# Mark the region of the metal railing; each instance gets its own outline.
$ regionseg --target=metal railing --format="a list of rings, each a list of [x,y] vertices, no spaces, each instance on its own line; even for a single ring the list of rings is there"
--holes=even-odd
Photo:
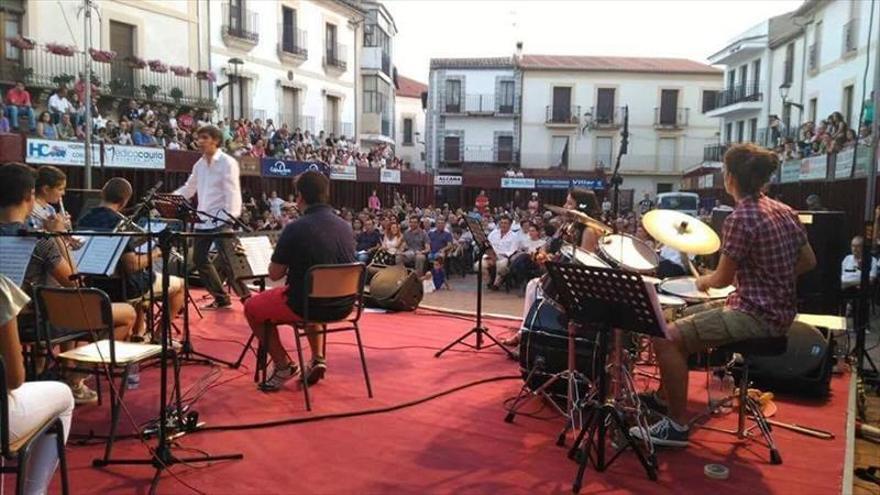
[[[843,41],[842,45],[843,49],[843,54],[848,54],[857,50],[858,41],[857,36],[857,28],[859,21],[858,19],[852,19],[843,26]]]
[[[275,123],[276,127],[280,129],[282,124],[287,124],[290,131],[293,132],[298,128],[303,132],[308,131],[312,133],[316,133],[315,117],[311,116],[306,116],[290,112],[283,112],[278,114],[278,119]]]
[[[817,43],[811,44],[808,49],[808,71],[814,71],[818,69],[818,62],[819,48]]]
[[[708,145],[704,147],[703,156],[703,161],[721,162],[729,146],[730,145],[724,144],[714,144],[712,145]]]
[[[513,149],[486,145],[484,146],[476,145],[448,149],[441,147],[441,162],[456,164],[465,163],[503,164],[507,165],[512,164],[519,163],[519,153]]]
[[[318,129],[318,133],[323,130],[326,135],[333,134],[337,137],[344,136],[348,138],[353,136],[353,124],[349,122],[344,122],[333,120],[324,120],[322,129]]]
[[[336,42],[336,45],[329,45],[325,46],[324,65],[342,70],[347,68],[347,46]]]
[[[240,7],[233,8],[229,3],[224,3],[221,10],[222,16],[221,33],[226,36],[237,38],[255,44],[259,43],[259,34],[258,30],[259,18],[257,13]]]
[[[682,108],[668,109],[661,107],[655,107],[654,126],[656,128],[665,128],[676,129],[688,126],[689,108]]]
[[[598,106],[593,106],[590,110],[592,117],[592,127],[597,128],[614,128],[619,127],[623,124],[624,107],[622,106],[611,107],[610,111],[606,110],[600,110]]]
[[[719,92],[716,98],[716,108],[719,108],[741,102],[754,102],[761,101],[763,96],[761,90],[761,82],[756,80],[751,81],[741,82]]]
[[[496,112],[495,101],[495,94],[469,94],[465,96],[465,106],[464,111],[467,113],[483,113],[490,114]]]
[[[566,125],[576,125],[579,123],[580,113],[580,106],[560,106],[548,105],[546,108],[546,112],[545,123],[549,124]]]
[[[163,73],[155,72],[148,67],[137,68],[126,60],[116,59],[108,63],[92,61],[93,83],[98,86],[98,93],[95,97],[133,98],[176,105],[185,105],[212,106],[214,102],[214,90],[212,81],[197,79],[194,75],[178,76],[169,70]],[[57,55],[39,48],[32,50],[21,50],[21,56],[18,62],[6,60],[0,66],[0,81],[11,82],[21,78],[28,86],[48,89],[56,88],[63,83],[72,88],[80,74],[84,72],[84,61],[81,52],[71,56]]]
[[[286,54],[297,56],[303,58],[307,58],[308,54],[307,45],[307,31],[295,28],[285,29],[284,25],[279,22],[278,31],[278,51],[279,55]]]

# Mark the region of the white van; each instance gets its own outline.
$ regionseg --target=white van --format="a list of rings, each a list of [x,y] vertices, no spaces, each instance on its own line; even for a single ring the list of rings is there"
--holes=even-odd
[[[665,193],[661,193],[657,195],[657,203],[656,208],[670,210],[675,210],[697,217],[699,212],[700,199],[698,193],[680,192],[669,192]]]

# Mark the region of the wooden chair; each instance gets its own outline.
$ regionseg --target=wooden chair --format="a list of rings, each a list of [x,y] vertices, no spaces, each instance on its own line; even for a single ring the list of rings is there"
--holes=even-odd
[[[364,351],[359,330],[359,321],[363,311],[363,297],[365,278],[365,266],[361,263],[350,263],[352,264],[318,265],[311,267],[306,275],[304,291],[307,295],[301,320],[290,323],[294,329],[299,365],[303,371],[302,378],[303,389],[307,411],[311,409],[311,405],[308,384],[306,379],[305,364],[301,340],[308,335],[307,328],[314,325],[321,327],[313,331],[324,335],[323,351],[326,358],[326,338],[328,334],[346,331],[353,331],[355,335],[369,398],[373,397]],[[350,302],[351,308],[346,317],[332,320],[323,319],[319,316],[321,311],[337,304],[341,301]]]
[[[60,417],[56,416],[48,419],[43,425],[12,442],[10,441],[9,408],[9,391],[5,379],[6,373],[4,361],[0,357],[0,396],[0,448],[3,458],[14,463],[8,466],[5,462],[0,467],[0,473],[14,473],[16,477],[16,494],[25,495],[25,482],[24,478],[34,443],[47,434],[56,434],[56,446],[61,472],[61,485],[62,493],[66,495],[69,493],[69,487],[67,467],[65,452],[65,445],[63,424]]]
[[[58,359],[75,365],[69,369],[91,372],[98,368],[111,382],[115,378],[119,378],[118,386],[110,383],[111,420],[110,429],[106,444],[103,462],[109,461],[118,425],[121,406],[126,389],[127,379],[132,366],[161,355],[161,346],[157,345],[123,342],[116,342],[113,337],[113,321],[111,301],[105,292],[92,288],[58,288],[38,287],[35,296],[38,313],[38,318],[58,329],[73,332],[89,332],[93,337],[92,343],[59,354]]]

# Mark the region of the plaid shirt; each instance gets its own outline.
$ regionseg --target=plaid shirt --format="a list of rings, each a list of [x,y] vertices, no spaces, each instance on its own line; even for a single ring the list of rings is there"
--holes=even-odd
[[[801,248],[808,242],[806,231],[793,210],[784,204],[761,195],[757,198],[748,197],[740,201],[724,223],[722,253],[736,262],[737,268],[734,283],[737,290],[728,297],[725,307],[750,314],[780,329],[788,329],[796,314],[796,277],[795,268]]]

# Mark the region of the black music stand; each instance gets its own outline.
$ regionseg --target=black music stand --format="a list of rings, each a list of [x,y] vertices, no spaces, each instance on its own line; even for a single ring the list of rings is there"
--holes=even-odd
[[[516,360],[514,354],[489,333],[488,329],[482,325],[482,289],[483,291],[482,264],[483,256],[487,250],[491,249],[491,245],[481,223],[477,220],[468,216],[465,216],[466,225],[473,235],[478,259],[477,283],[478,289],[477,294],[476,325],[470,330],[434,354],[439,357],[448,350],[458,344],[461,344],[479,350],[495,345],[502,349],[508,356],[511,360]],[[476,338],[476,345],[472,345],[464,342],[473,333]],[[484,336],[492,342],[491,344],[484,346],[483,341]]]
[[[656,459],[652,453],[647,456],[630,434],[622,412],[617,408],[613,397],[609,397],[609,386],[606,365],[606,360],[609,350],[609,333],[622,330],[666,338],[666,328],[656,296],[652,296],[640,275],[619,270],[553,262],[547,262],[546,267],[549,275],[558,289],[558,301],[566,310],[570,325],[576,324],[592,326],[597,332],[597,351],[595,366],[597,370],[597,394],[585,405],[591,411],[568,455],[577,460],[580,467],[572,487],[575,494],[579,491],[587,464],[590,460],[597,471],[605,471],[626,448],[633,448],[649,479],[657,481]],[[606,459],[606,441],[609,425],[616,431],[619,448],[610,457]]]

